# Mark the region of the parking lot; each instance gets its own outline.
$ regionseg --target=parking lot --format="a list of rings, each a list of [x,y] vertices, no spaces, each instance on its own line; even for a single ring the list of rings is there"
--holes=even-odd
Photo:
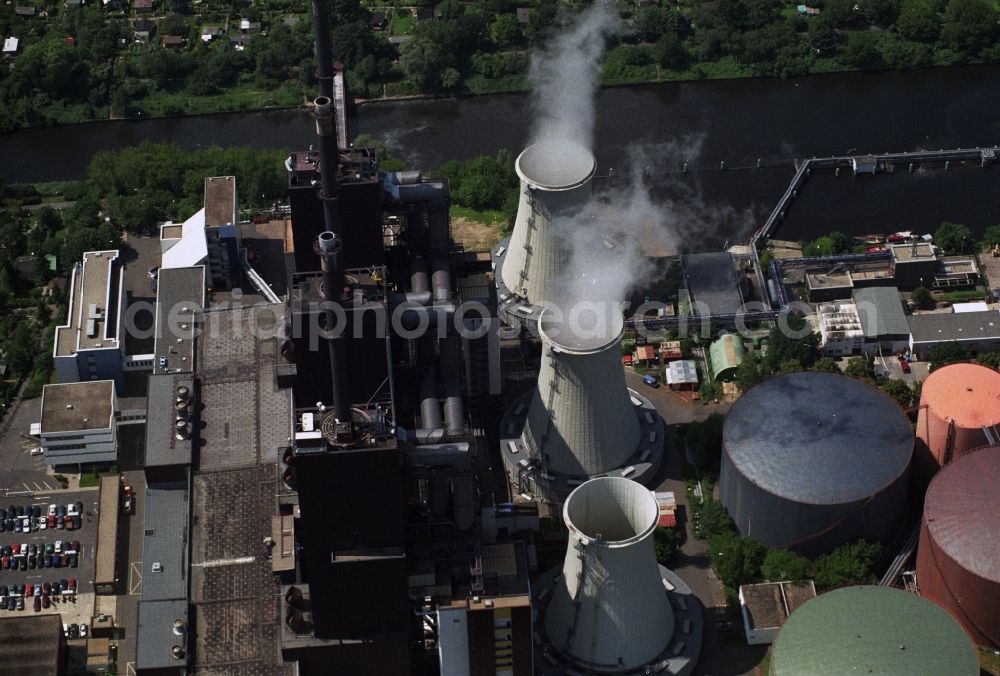
[[[40,421],[40,412],[41,398],[17,402],[9,420],[5,420],[6,430],[0,438],[0,466],[4,467],[4,471],[0,477],[0,488],[4,493],[17,492],[56,491],[60,486],[50,474],[42,456],[29,454],[31,449],[39,445],[27,436],[31,424]]]
[[[38,506],[40,512],[47,521],[50,504],[59,503],[65,508],[68,503],[82,502],[80,528],[75,530],[43,529],[20,533],[6,530],[0,534],[0,549],[6,550],[9,545],[11,552],[7,560],[10,565],[8,569],[0,568],[0,588],[4,589],[9,604],[11,597],[9,586],[21,587],[49,584],[50,608],[43,608],[41,612],[62,614],[64,624],[89,622],[93,606],[93,595],[91,587],[94,571],[98,492],[92,491],[56,492],[52,495],[38,495],[30,498],[12,497],[0,502],[0,508],[9,512],[11,506],[20,507],[27,513],[30,507]],[[62,543],[61,549],[65,552],[69,542],[78,541],[77,567],[39,567],[37,552],[52,544],[54,557],[57,540]],[[56,594],[54,584],[64,579],[68,582],[72,577],[76,582],[75,594]],[[33,612],[33,598],[24,599],[24,610],[3,609],[0,601],[0,618],[11,613]],[[35,547],[35,569],[28,564],[32,545]],[[15,546],[22,550],[26,544],[29,549],[29,555],[12,553]],[[20,569],[20,561],[25,561],[25,570]]]

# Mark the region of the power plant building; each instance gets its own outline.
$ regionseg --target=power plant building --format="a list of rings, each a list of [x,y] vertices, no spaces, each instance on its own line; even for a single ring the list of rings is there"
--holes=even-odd
[[[771,676],[801,676],[807,674],[849,674],[853,673],[900,674],[927,676],[977,676],[980,672],[976,649],[969,637],[951,615],[934,603],[903,590],[877,586],[854,586],[829,591],[807,602],[792,613],[782,627],[772,648]]]
[[[750,389],[732,406],[724,424],[720,488],[722,501],[743,536],[754,537],[770,547],[789,547],[809,556],[824,553],[840,544],[860,538],[881,542],[893,538],[906,504],[908,471],[914,445],[909,421],[896,403],[871,385],[834,373],[801,372],[772,378]]]
[[[672,674],[688,674],[697,661],[701,646],[702,620],[700,607],[682,580],[656,562],[652,538],[660,514],[653,494],[636,482],[616,476],[589,480],[571,492],[563,507],[563,519],[570,534],[563,567],[547,572],[533,588],[539,613],[536,661],[542,674],[550,667],[598,673],[652,673],[667,670]]]
[[[926,494],[916,563],[917,583],[921,596],[942,605],[958,620],[977,643],[1000,648],[1000,534],[1000,447],[987,447],[964,455],[942,469],[931,482]]]
[[[1000,436],[1000,373],[985,366],[971,363],[959,363],[945,366],[931,372],[923,383],[916,432],[915,461],[924,477],[929,477],[939,468],[974,448],[995,442]],[[957,315],[943,315],[950,318]]]

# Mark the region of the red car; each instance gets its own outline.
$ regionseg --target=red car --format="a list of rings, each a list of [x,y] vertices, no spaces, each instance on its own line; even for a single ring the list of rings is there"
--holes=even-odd
[[[19,543],[15,543],[12,545],[13,549],[13,553],[14,555],[18,555],[20,554],[21,546]]]
[[[30,597],[34,595],[34,590],[32,584],[26,584],[24,591],[24,597],[26,598]]]
[[[54,515],[48,515],[47,518],[47,529],[56,529],[56,521],[57,517]]]
[[[8,569],[9,571],[10,567],[11,557],[6,555],[2,557],[2,568],[4,569]]]

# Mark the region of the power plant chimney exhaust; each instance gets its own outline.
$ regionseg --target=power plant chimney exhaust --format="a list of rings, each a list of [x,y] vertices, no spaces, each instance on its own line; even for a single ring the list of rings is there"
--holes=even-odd
[[[520,154],[515,163],[515,170],[520,179],[520,199],[513,232],[499,263],[500,294],[514,297],[522,303],[540,307],[547,300],[552,300],[547,295],[565,263],[565,253],[553,231],[552,222],[555,217],[581,209],[590,199],[596,164],[593,154],[582,145],[548,142],[531,145]]]
[[[328,336],[329,354],[333,392],[333,402],[334,414],[338,422],[349,425],[351,420],[346,358],[342,334],[344,327],[335,327],[336,319],[335,306],[340,304],[344,282],[340,260],[341,242],[332,231],[324,231],[318,236],[317,247],[320,255],[323,275],[323,292],[325,306],[325,329],[330,332]]]
[[[654,551],[653,534],[658,522],[658,506],[650,491],[630,479],[606,477],[587,481],[572,492],[564,504],[563,517],[569,536],[562,574],[556,583],[545,611],[543,624],[548,640],[564,659],[587,672],[610,673],[627,672],[645,666],[666,651],[674,633],[675,617]]]
[[[320,96],[332,100],[334,95],[332,60],[332,50],[330,33],[329,10],[325,0],[313,0],[313,24],[315,28],[315,43],[314,47],[316,62],[316,75],[320,89]]]

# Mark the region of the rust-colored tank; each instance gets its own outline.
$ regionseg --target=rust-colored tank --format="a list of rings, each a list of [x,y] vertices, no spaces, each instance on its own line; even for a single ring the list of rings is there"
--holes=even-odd
[[[922,596],[936,602],[950,611],[962,624],[977,643],[1000,647],[1000,488],[1000,447],[988,447],[970,452],[941,470],[931,483],[926,494],[916,565],[917,583]]]
[[[946,366],[932,372],[923,384],[917,424],[914,460],[920,474],[926,479],[933,475],[940,467],[987,442],[982,427],[1000,425],[1000,372],[978,364],[960,363]]]

